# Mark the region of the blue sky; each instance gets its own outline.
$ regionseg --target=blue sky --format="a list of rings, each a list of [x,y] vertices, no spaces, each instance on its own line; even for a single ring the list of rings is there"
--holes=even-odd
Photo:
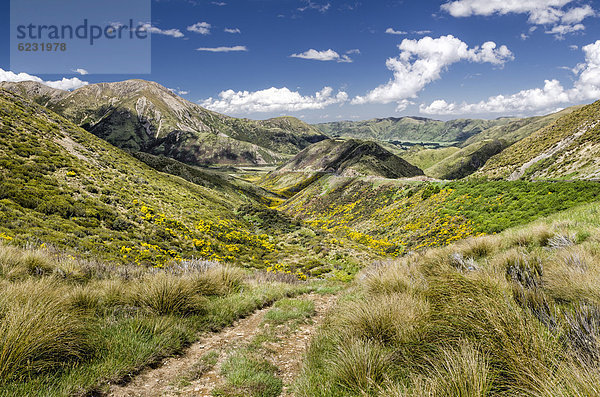
[[[385,0],[376,1],[341,0],[152,0],[152,73],[143,75],[43,74],[15,77],[22,71],[10,69],[10,32],[7,19],[0,26],[0,80],[40,79],[61,88],[74,88],[82,84],[138,78],[152,80],[181,93],[184,98],[220,112],[236,116],[260,119],[288,114],[313,122],[411,115],[443,119],[466,117],[492,118],[509,115],[530,115],[547,113],[573,104],[588,103],[600,98],[600,4],[590,0],[458,0],[451,1]],[[8,18],[8,4],[1,2],[0,14]],[[89,65],[76,64],[71,69],[90,69]]]

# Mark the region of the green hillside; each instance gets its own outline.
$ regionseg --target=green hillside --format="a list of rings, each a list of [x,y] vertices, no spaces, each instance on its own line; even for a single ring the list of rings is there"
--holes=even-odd
[[[442,159],[432,166],[425,170],[426,175],[436,178],[451,180],[460,179],[469,176],[480,168],[484,166],[488,159],[504,150],[507,145],[506,141],[494,139],[495,140],[488,140],[478,141],[463,148]]]
[[[385,255],[399,256],[428,247],[443,246],[462,239],[483,234],[492,234],[580,204],[596,201],[600,193],[600,184],[592,182],[561,183],[539,182],[516,182],[476,180],[438,183],[325,175],[289,199],[279,207],[285,214],[299,219],[314,227],[370,247],[375,252]]]
[[[29,98],[64,116],[69,120],[118,147],[158,155],[164,155],[193,165],[220,164],[272,164],[280,162],[315,142],[325,139],[324,135],[314,128],[294,118],[285,118],[262,121],[232,118],[210,111],[183,99],[156,83],[142,80],[129,80],[121,82],[88,85],[71,92],[51,89],[35,82],[1,83],[0,86]]]
[[[484,165],[488,159],[497,154],[509,146],[525,138],[560,118],[571,113],[580,108],[580,106],[575,106],[549,115],[515,120],[490,127],[472,136],[457,146],[432,149],[427,149],[417,145],[401,156],[408,161],[421,167],[428,176],[441,179],[459,179],[472,174]]]
[[[491,158],[477,174],[494,179],[507,179],[514,180],[522,178],[531,179],[596,179],[600,174],[600,165],[598,161],[600,153],[599,135],[600,125],[600,101],[577,109],[559,118],[550,124],[509,147],[501,153]]]
[[[370,256],[359,247],[331,242],[323,232],[315,232],[265,206],[272,196],[245,182],[185,166],[169,160],[145,160],[156,168],[178,174],[182,177],[161,173],[73,124],[56,114],[2,89],[0,93],[0,183],[0,232],[14,243],[52,246],[85,257],[97,257],[115,262],[160,266],[190,258],[199,258],[262,268],[281,262],[291,269],[309,270],[313,267],[327,264],[326,269],[355,263],[357,258]]]
[[[352,139],[346,140],[337,139],[323,141],[308,147],[275,171],[268,174],[261,182],[262,186],[288,198],[301,191],[323,176],[332,174],[342,176],[366,176],[378,178],[408,178],[423,175],[423,171],[390,152],[374,142]]]

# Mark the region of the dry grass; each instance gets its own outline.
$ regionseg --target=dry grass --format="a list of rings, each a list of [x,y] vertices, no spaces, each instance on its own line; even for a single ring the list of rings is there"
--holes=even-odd
[[[390,344],[402,341],[424,315],[428,309],[426,301],[412,294],[406,293],[395,293],[391,294],[370,298],[356,302],[352,302],[346,306],[341,308],[334,321],[340,330],[341,339],[352,337],[384,344]]]

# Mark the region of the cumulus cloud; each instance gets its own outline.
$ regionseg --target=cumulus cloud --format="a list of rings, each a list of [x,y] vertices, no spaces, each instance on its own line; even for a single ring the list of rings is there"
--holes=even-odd
[[[41,83],[50,87],[63,90],[71,90],[76,89],[89,84],[88,82],[83,81],[78,78],[63,78],[62,80],[52,81],[45,81],[40,78],[36,76],[25,73],[15,73],[11,71],[6,71],[0,68],[0,82],[13,82],[32,81],[36,82]]]
[[[414,97],[430,83],[441,78],[441,73],[453,64],[462,61],[481,63],[489,63],[499,66],[510,60],[514,59],[512,52],[504,45],[499,47],[493,42],[487,42],[480,46],[472,48],[454,36],[450,35],[437,38],[425,37],[419,40],[410,40],[406,39],[398,46],[401,52],[397,58],[389,58],[386,63],[387,68],[393,72],[393,76],[387,83],[383,84],[369,92],[364,96],[357,96],[352,100],[352,104],[379,103],[385,104],[395,102],[399,104],[400,110],[405,104],[404,100]]]
[[[576,0],[456,0],[445,3],[441,7],[442,10],[447,12],[454,17],[467,17],[475,15],[488,16],[496,14],[501,15],[512,14],[527,14],[529,23],[535,25],[546,25],[551,27],[546,32],[560,37],[566,34],[576,32],[586,28],[580,23],[588,17],[592,17],[597,15],[596,11],[589,5],[568,8],[566,7]]]
[[[578,77],[571,89],[565,89],[557,79],[546,80],[543,87],[524,90],[511,95],[499,95],[491,97],[478,103],[449,103],[442,99],[437,100],[428,105],[421,105],[420,110],[422,114],[449,115],[484,114],[501,113],[505,114],[520,113],[527,111],[543,111],[554,109],[559,105],[583,101],[596,100],[600,98],[600,40],[581,48],[585,55],[585,62],[577,66],[572,72]]]
[[[247,47],[245,46],[236,46],[228,47],[223,46],[219,47],[201,47],[196,49],[197,51],[210,52],[214,52],[218,53],[223,52],[244,52],[248,51]]]
[[[310,49],[302,53],[299,53],[290,55],[290,57],[304,59],[322,61],[334,61],[342,63],[349,63],[353,62],[351,58],[347,55],[340,55],[335,51],[331,49],[320,51],[314,49]],[[346,53],[348,54],[357,53],[354,51],[361,51],[357,50],[351,50]]]
[[[86,75],[90,73],[85,69],[81,68],[77,68],[72,71],[81,75]]]
[[[204,35],[206,35],[210,34],[210,30],[212,26],[212,25],[206,22],[199,22],[197,23],[187,27],[188,31]]]
[[[176,38],[180,38],[185,36],[184,35],[179,29],[173,29],[163,30],[148,23],[142,25],[142,29],[147,31],[152,34],[156,34],[168,36]]]
[[[234,34],[241,34],[241,30],[238,28],[226,28],[225,27],[224,32]]]
[[[285,87],[281,88],[272,87],[268,89],[253,92],[245,91],[237,91],[229,90],[221,92],[217,98],[210,98],[201,102],[202,106],[211,110],[223,113],[246,113],[269,112],[281,111],[286,112],[293,112],[307,110],[321,109],[334,104],[340,104],[346,102],[348,98],[347,93],[340,91],[335,95],[332,87],[325,87],[320,91],[311,96],[303,96],[298,92],[292,91]]]
[[[409,34],[407,33],[409,32],[405,31],[396,30],[390,27],[391,28],[387,28],[385,32],[386,34],[397,35],[404,35]]]

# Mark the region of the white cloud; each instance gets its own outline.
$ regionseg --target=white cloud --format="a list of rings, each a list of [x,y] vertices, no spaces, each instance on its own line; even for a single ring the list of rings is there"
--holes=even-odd
[[[191,32],[198,33],[203,35],[207,35],[210,34],[211,24],[210,24],[206,22],[199,22],[197,23],[187,27],[187,30]]]
[[[584,5],[586,6],[573,8],[567,11],[562,17],[561,22],[565,24],[576,24],[581,22],[588,17],[592,17],[596,16],[596,13],[590,5]]]
[[[421,105],[420,110],[422,114],[453,115],[482,114],[500,113],[507,114],[518,114],[529,111],[543,111],[554,109],[559,105],[583,101],[596,100],[600,98],[600,40],[581,48],[585,54],[585,61],[572,70],[578,77],[571,89],[565,89],[557,79],[546,80],[543,88],[536,88],[524,90],[508,96],[500,95],[491,97],[484,101],[470,104],[466,103],[449,103],[444,100],[437,100],[428,105]]]
[[[169,88],[170,91],[176,94],[182,96],[180,95],[185,95],[189,94],[189,91],[178,89],[180,88],[174,89]]]
[[[576,0],[456,0],[445,3],[440,8],[455,17],[467,17],[477,15],[484,16],[488,16],[496,14],[500,15],[504,15],[513,13],[518,14],[527,14],[529,23],[535,25],[543,25],[550,26],[546,33],[553,34],[559,37],[565,34],[576,32],[585,29],[581,23],[585,18],[596,16],[596,12],[590,5],[568,8],[565,7],[574,2]]]
[[[163,30],[148,23],[142,25],[143,30],[145,30],[151,33],[152,34],[156,34],[168,36],[176,38],[180,38],[185,36],[184,35],[179,29],[173,29]]]
[[[241,34],[241,30],[238,28],[226,28],[225,27],[224,32],[234,34]]]
[[[248,50],[246,46],[236,46],[228,47],[223,46],[219,47],[203,47],[195,49],[198,51],[211,52],[218,52],[216,53],[225,52],[244,52],[248,51]]]
[[[314,49],[310,49],[302,53],[294,54],[290,55],[290,57],[304,59],[322,61],[335,61],[341,63],[350,63],[354,61],[347,55],[340,55],[335,51],[331,49],[320,51]],[[357,53],[355,52],[360,50],[351,50],[346,54]]]
[[[417,31],[412,31],[413,34],[420,35],[425,35],[433,33],[431,30],[419,30]]]
[[[361,53],[362,52],[358,49],[352,49],[348,51],[347,50],[346,54],[353,55],[353,54],[356,55],[360,55]]]
[[[303,2],[307,4],[303,7],[299,7],[298,10],[299,11],[303,12],[309,10],[316,10],[322,13],[324,13],[330,9],[331,5],[330,3],[321,4],[315,3],[310,0],[306,0]]]
[[[63,90],[71,90],[76,89],[89,84],[88,82],[83,81],[78,78],[63,78],[62,80],[52,81],[45,81],[40,78],[36,76],[25,73],[19,73],[17,74],[11,71],[6,71],[0,68],[0,82],[13,82],[32,81],[36,82],[41,83],[50,87]]]
[[[86,75],[90,73],[85,69],[81,68],[80,68],[79,68],[72,70],[72,71],[81,75]]]
[[[425,37],[419,40],[410,40],[406,39],[398,46],[401,52],[397,58],[389,58],[386,63],[387,68],[393,72],[393,76],[387,83],[383,84],[369,92],[364,96],[357,96],[352,100],[352,104],[377,103],[385,104],[395,102],[401,107],[405,106],[404,100],[414,97],[430,83],[441,78],[441,73],[453,64],[462,61],[467,61],[481,63],[490,63],[499,66],[510,60],[514,59],[512,52],[504,45],[499,47],[493,42],[487,42],[480,46],[469,48],[467,44],[452,35],[437,38]]]
[[[336,95],[330,86],[325,88],[311,96],[303,96],[298,92],[292,91],[285,87],[281,88],[272,87],[268,89],[253,92],[228,90],[220,93],[218,99],[210,98],[200,103],[202,106],[211,110],[223,113],[241,113],[274,112],[278,111],[293,112],[307,110],[322,109],[330,105],[343,103],[347,101],[348,97],[347,93],[340,91]]]
[[[218,2],[214,1],[210,3],[217,6],[225,6],[228,4],[224,2]]]
[[[387,28],[385,32],[386,34],[397,35],[405,35],[409,33],[406,31],[400,31],[394,30],[394,29],[390,27],[391,28]]]
[[[556,35],[559,39],[563,37],[565,35],[569,33],[572,33],[585,30],[585,26],[582,24],[578,24],[574,25],[557,25],[555,26],[551,29],[546,31],[545,33],[550,34]]]
[[[500,95],[489,98],[485,101],[473,104],[462,104],[448,103],[444,100],[436,100],[430,106],[420,105],[420,112],[424,114],[436,114],[440,115],[463,114],[484,114],[495,113],[512,114],[549,108],[554,107],[558,104],[569,101],[569,96],[558,80],[546,80],[543,88],[539,88],[524,90],[508,96]]]

